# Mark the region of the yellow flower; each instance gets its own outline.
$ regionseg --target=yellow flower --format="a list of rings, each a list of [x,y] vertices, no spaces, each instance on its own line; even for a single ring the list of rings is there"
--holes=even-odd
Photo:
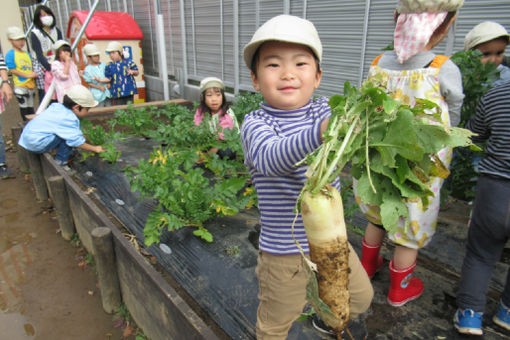
[[[247,187],[244,192],[243,195],[244,196],[250,195],[254,192],[253,191],[252,187]]]
[[[156,152],[157,156],[151,160],[153,165],[157,163],[159,160],[162,164],[166,164],[167,157],[160,151],[162,150],[157,150]]]

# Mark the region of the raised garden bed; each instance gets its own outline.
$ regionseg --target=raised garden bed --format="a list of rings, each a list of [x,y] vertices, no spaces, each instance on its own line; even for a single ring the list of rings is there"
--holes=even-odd
[[[255,328],[257,300],[257,280],[254,272],[257,255],[255,245],[258,214],[255,209],[244,211],[234,216],[215,218],[205,223],[206,228],[214,235],[214,241],[210,243],[194,236],[192,228],[185,228],[172,232],[163,232],[160,240],[166,247],[155,244],[143,249],[143,230],[147,216],[157,204],[154,200],[141,198],[130,190],[129,182],[123,171],[126,165],[135,166],[141,157],[149,158],[149,153],[161,142],[137,136],[114,144],[122,152],[121,159],[114,165],[93,156],[83,162],[73,161],[71,173],[63,171],[48,153],[40,157],[45,180],[56,175],[63,177],[76,230],[87,250],[93,254],[91,232],[97,227],[106,227],[112,230],[116,272],[118,277],[122,299],[136,322],[151,339],[255,339]],[[466,232],[462,222],[455,224],[442,213],[442,224],[432,244],[420,252],[418,275],[424,279],[427,290],[421,299],[402,308],[392,308],[384,302],[389,279],[387,269],[383,270],[374,281],[375,295],[372,310],[367,320],[369,335],[382,339],[427,338],[456,337],[450,320],[454,310],[454,296],[463,254],[463,242]],[[319,339],[324,338],[312,328],[309,321],[294,323],[288,339]],[[493,310],[504,279],[504,270],[509,266],[505,263],[499,263],[500,268],[491,285],[488,311]],[[508,338],[490,323],[484,339]],[[358,252],[362,236],[349,231],[349,239]],[[366,222],[360,215],[354,215],[349,222],[363,228]],[[383,254],[387,261],[391,255],[391,245],[386,245]],[[34,181],[38,178],[33,169]],[[132,242],[134,235],[138,242]]]

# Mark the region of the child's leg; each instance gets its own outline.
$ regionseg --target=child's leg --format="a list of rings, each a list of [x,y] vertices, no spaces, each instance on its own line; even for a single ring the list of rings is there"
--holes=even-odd
[[[372,246],[376,246],[381,244],[386,234],[386,231],[381,227],[376,226],[373,224],[369,222],[367,225],[365,232],[364,239],[367,244]]]
[[[367,225],[362,243],[362,258],[361,262],[368,276],[372,278],[377,271],[382,267],[383,261],[382,256],[379,255],[380,248],[386,233],[385,229],[381,226],[375,225],[369,222]]]
[[[477,187],[477,193],[471,223],[469,229],[466,253],[463,264],[459,289],[457,296],[457,304],[462,309],[471,309],[477,312],[483,312],[486,304],[486,294],[491,274],[495,264],[499,259],[510,233],[510,181],[482,175],[479,179]],[[509,284],[507,280],[502,298],[505,305],[510,305],[510,289]]]
[[[279,339],[283,340],[287,338],[288,332],[292,324],[300,315],[306,302],[306,292],[307,276],[301,255],[272,255],[264,252],[260,252],[258,258],[258,263],[256,271],[259,281],[259,290],[258,297],[260,302],[258,307],[256,329],[257,339],[261,340],[269,339],[274,340]]]
[[[350,271],[349,276],[349,284],[348,286],[350,294],[350,311],[351,319],[353,319],[360,314],[366,311],[370,306],[374,294],[372,285],[369,278],[352,246],[349,243],[349,267]]]
[[[419,250],[397,245],[394,252],[393,265],[395,269],[403,269],[407,268],[411,266],[415,263],[417,258],[418,251]]]
[[[67,145],[65,140],[64,141],[63,138],[58,146],[56,158],[59,162],[60,160],[62,164],[67,164],[72,153],[73,148]]]
[[[415,249],[397,245],[395,249],[394,256],[389,265],[390,271],[390,288],[388,292],[388,302],[395,307],[401,306],[412,300],[416,299],[422,295],[424,288],[423,282],[418,278],[412,276],[416,265],[416,261],[418,250]]]
[[[72,147],[71,147],[67,145],[65,140],[57,136],[55,136],[52,142],[48,144],[46,148],[39,153],[44,153],[54,149],[57,148],[57,152],[56,157],[57,163],[63,164],[67,164],[68,161],[72,152]]]
[[[114,105],[126,105],[130,102],[132,103],[134,102],[133,97],[132,95],[130,96],[121,97],[113,99]]]

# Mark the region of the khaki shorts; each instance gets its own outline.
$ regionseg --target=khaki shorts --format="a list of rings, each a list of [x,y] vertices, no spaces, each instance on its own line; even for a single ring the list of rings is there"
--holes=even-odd
[[[273,255],[263,252],[259,252],[258,261],[256,271],[259,281],[259,304],[257,314],[256,334],[258,340],[274,340],[285,339],[292,324],[300,315],[306,303],[306,285],[308,279],[301,255]],[[349,266],[351,270],[349,276],[350,306],[351,318],[355,317],[368,309],[373,297],[373,289],[370,281],[357,255],[349,243]]]

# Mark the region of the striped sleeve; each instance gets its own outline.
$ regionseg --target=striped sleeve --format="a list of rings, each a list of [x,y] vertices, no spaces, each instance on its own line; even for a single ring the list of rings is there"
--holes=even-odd
[[[294,170],[296,163],[304,158],[309,153],[315,150],[320,144],[319,132],[321,120],[316,120],[311,127],[289,136],[283,136],[278,133],[279,128],[276,122],[270,117],[266,116],[262,110],[250,113],[245,119],[241,128],[241,136],[247,165],[251,166],[266,176],[280,176],[285,175]]]
[[[6,66],[4,58],[2,53],[0,51],[0,69],[7,70],[7,66]]]
[[[510,81],[488,91],[479,104],[475,115],[467,122],[466,127],[478,135],[473,137],[473,141],[478,142],[482,142],[487,141],[484,157],[479,164],[478,168],[480,173],[488,174],[496,176],[510,179]]]

